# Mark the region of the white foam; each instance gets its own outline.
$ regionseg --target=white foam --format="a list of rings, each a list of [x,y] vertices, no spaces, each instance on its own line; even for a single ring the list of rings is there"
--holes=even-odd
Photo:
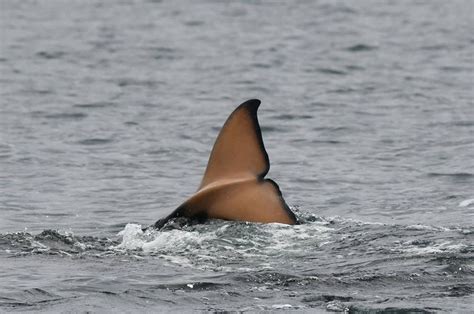
[[[268,259],[269,256],[290,255],[301,255],[308,251],[308,243],[310,243],[310,249],[316,249],[321,245],[327,244],[330,240],[334,231],[333,226],[325,222],[314,222],[302,225],[292,226],[281,224],[242,224],[217,221],[210,224],[199,225],[188,228],[159,231],[152,230],[143,232],[140,225],[134,224],[127,224],[123,230],[117,234],[122,238],[120,244],[110,249],[123,251],[138,250],[145,254],[149,254],[158,257],[168,263],[182,267],[187,267],[208,270],[217,270],[233,272],[247,272],[251,269],[242,266],[241,259],[253,259],[258,269],[267,270],[273,269],[280,259]]]
[[[272,251],[277,252],[284,250],[288,252],[292,251],[297,252],[301,252],[301,247],[297,243],[308,243],[308,239],[316,240],[313,243],[318,247],[326,243],[334,229],[327,227],[325,223],[313,223],[309,224],[292,226],[280,224],[270,224],[264,225],[264,228],[270,231],[271,236],[265,240],[271,242],[265,246],[266,253],[271,253]]]
[[[290,304],[275,304],[271,306],[273,307],[271,308],[275,309],[279,309],[281,310],[286,309],[290,309],[294,307]]]
[[[443,227],[432,226],[420,224],[416,224],[414,225],[410,225],[406,227],[406,229],[411,230],[417,230],[421,231],[425,230],[436,231],[451,231],[451,229]]]
[[[459,203],[459,207],[467,207],[473,204],[474,204],[474,198],[472,199],[468,199],[464,200]]]
[[[167,250],[180,251],[181,249],[185,249],[192,245],[192,247],[200,246],[204,242],[216,237],[209,233],[202,234],[196,231],[186,231],[177,229],[165,232],[143,232],[141,226],[136,224],[127,224],[123,230],[117,235],[122,236],[122,242],[114,248],[121,249],[125,249],[129,250],[140,249],[147,253],[160,252],[158,251]]]
[[[454,243],[447,241],[445,242],[437,243],[430,246],[424,247],[409,246],[405,248],[401,248],[403,252],[417,255],[432,254],[447,252],[458,252],[466,247],[466,245],[462,243]]]
[[[144,237],[144,233],[141,228],[141,225],[133,224],[127,224],[124,229],[117,234],[122,237],[122,241],[119,245],[110,247],[111,249],[115,249],[132,250],[141,249],[145,241]]]

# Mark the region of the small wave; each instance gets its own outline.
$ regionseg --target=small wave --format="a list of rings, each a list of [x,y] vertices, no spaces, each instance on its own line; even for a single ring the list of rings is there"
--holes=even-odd
[[[124,78],[116,80],[116,84],[120,87],[135,86],[154,87],[158,85],[159,83],[158,81],[150,80],[142,80],[131,78]]]
[[[286,114],[282,114],[277,116],[276,116],[273,118],[280,120],[296,120],[305,119],[309,119],[314,118],[310,115],[302,115]]]
[[[73,120],[76,120],[83,119],[87,117],[87,114],[83,113],[58,113],[56,114],[51,114],[45,115],[45,118],[52,119]]]
[[[276,132],[286,132],[285,130],[277,127],[271,126],[261,126],[261,131],[265,133]]]
[[[79,141],[78,140],[78,144],[85,145],[100,145],[107,144],[113,142],[113,139],[95,138],[90,138],[92,139],[87,139]]]
[[[461,251],[468,246],[464,244],[454,244],[449,241],[445,241],[447,242],[437,243],[426,247],[422,246],[413,245],[409,244],[407,247],[401,248],[401,252],[408,253],[411,255],[427,255],[439,253],[457,253]]]
[[[82,253],[91,254],[104,253],[108,252],[109,248],[118,243],[106,238],[99,238],[88,236],[79,237],[69,233],[62,234],[55,230],[47,229],[36,235],[24,232],[0,234],[0,248],[9,254],[18,255],[38,254],[49,255],[70,256],[84,254]]]
[[[408,314],[421,313],[430,314],[442,310],[441,308],[431,307],[422,308],[404,307],[399,306],[383,307],[371,307],[355,305],[351,305],[347,310],[347,312],[352,313],[387,313]]]
[[[117,235],[122,236],[122,242],[114,248],[131,250],[140,249],[147,253],[152,253],[161,251],[165,251],[188,247],[190,245],[200,246],[205,241],[211,240],[215,237],[211,234],[201,234],[196,231],[190,231],[175,229],[165,232],[161,232],[152,230],[144,232],[142,229],[141,225],[133,224],[127,224],[123,230]]]
[[[459,203],[459,207],[467,207],[473,204],[474,204],[474,198],[472,199],[468,199],[464,200]]]
[[[451,231],[451,229],[443,227],[439,227],[427,225],[420,224],[416,224],[414,225],[409,225],[405,227],[407,231],[408,230],[415,230],[419,231],[423,230],[438,231]]]
[[[458,122],[453,122],[453,125],[461,127],[470,127],[474,126],[474,121],[456,121]]]
[[[346,131],[350,130],[352,129],[347,127],[341,126],[322,126],[320,127],[314,127],[313,130],[316,131],[331,131],[331,132]]]
[[[347,47],[346,50],[352,52],[358,52],[369,51],[377,49],[377,48],[378,47],[364,44],[355,44],[355,45]]]
[[[464,179],[465,178],[470,178],[474,177],[474,174],[465,172],[449,173],[445,173],[432,172],[428,173],[428,176],[433,177],[447,177],[460,178]]]
[[[26,289],[20,292],[13,293],[13,292],[7,294],[9,297],[0,297],[0,303],[2,307],[14,309],[29,308],[40,305],[44,306],[46,304],[54,302],[54,303],[68,299],[69,298],[64,298],[54,293],[38,288],[34,288],[30,289]]]
[[[318,68],[317,71],[321,73],[327,74],[338,75],[347,75],[347,72],[340,70],[333,69],[329,68]]]
[[[312,143],[319,144],[342,144],[346,143],[346,142],[335,140],[315,140],[311,141]]]
[[[167,61],[176,60],[180,58],[180,55],[179,50],[175,49],[175,48],[159,46],[153,46],[148,49],[155,60],[163,60]]]
[[[341,88],[332,89],[328,91],[328,93],[341,94],[347,94],[357,92],[357,89],[349,87],[339,87]]]
[[[196,20],[190,20],[192,21],[188,21],[184,22],[184,25],[192,27],[201,26],[205,24],[205,22],[204,21]]]
[[[47,59],[58,59],[64,56],[65,54],[65,52],[59,51],[39,51],[41,52],[37,52],[36,55],[42,58]]]
[[[81,108],[91,109],[96,108],[102,108],[106,107],[113,106],[113,103],[111,102],[91,102],[93,103],[89,103],[75,104],[74,107]]]

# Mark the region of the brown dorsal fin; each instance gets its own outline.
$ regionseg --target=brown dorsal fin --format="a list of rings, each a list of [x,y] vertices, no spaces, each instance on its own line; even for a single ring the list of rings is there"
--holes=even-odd
[[[268,223],[274,222],[288,224],[298,224],[297,218],[285,202],[278,186],[275,182],[269,179],[263,179],[269,170],[269,159],[263,143],[261,132],[257,117],[257,111],[260,104],[259,100],[254,99],[245,102],[235,109],[226,121],[219,134],[213,147],[205,173],[198,191],[165,218],[157,221],[153,227],[160,229],[172,218],[184,216],[190,218],[215,218],[219,219]]]
[[[245,102],[235,109],[229,117],[222,128],[216,140],[210,156],[204,176],[198,190],[220,180],[256,178],[257,177],[263,178],[267,173],[269,169],[269,159],[263,143],[261,132],[257,117],[257,111],[260,104],[260,100],[254,99]]]

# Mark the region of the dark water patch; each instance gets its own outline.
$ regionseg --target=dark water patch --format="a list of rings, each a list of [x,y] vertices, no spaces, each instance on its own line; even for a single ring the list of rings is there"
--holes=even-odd
[[[288,130],[280,128],[273,126],[261,126],[261,131],[264,132],[269,132],[267,133],[274,132],[285,132]]]
[[[36,117],[43,117],[48,114],[50,114],[45,111],[41,110],[33,110],[29,112],[32,117],[38,118]]]
[[[134,121],[127,121],[123,123],[126,125],[131,126],[135,126],[139,125],[139,123]]]
[[[239,80],[232,82],[239,85],[253,85],[257,83],[257,81],[253,80]]]
[[[464,127],[473,127],[474,125],[474,121],[458,121],[451,123],[455,126]]]
[[[455,199],[457,199],[461,197],[460,195],[449,195],[445,197],[446,200]]]
[[[410,242],[410,244],[419,247],[428,247],[428,246],[433,244],[433,241],[425,239],[418,239]]]
[[[161,53],[159,54],[155,54],[153,58],[156,60],[163,60],[170,61],[178,59],[178,56],[174,55],[169,55]],[[142,82],[143,83],[134,83],[123,82],[119,83],[119,86],[134,85],[146,85]],[[149,83],[148,85],[150,85]]]
[[[426,175],[429,177],[442,177],[451,178],[455,180],[470,180],[474,179],[474,174],[465,172],[449,173],[431,172]]]
[[[372,112],[356,110],[356,111],[353,112],[358,115],[370,116],[379,117],[383,116],[387,116],[387,113],[381,112]]]
[[[136,86],[151,87],[155,87],[160,84],[159,83],[158,81],[150,80],[143,80],[132,78],[124,78],[116,80],[116,84],[120,87]]]
[[[44,212],[43,215],[49,217],[73,217],[76,215],[71,213],[55,212]]]
[[[110,102],[93,102],[91,103],[75,104],[74,107],[81,108],[90,109],[99,108],[103,108],[107,107],[114,106],[114,103]]]
[[[315,71],[325,74],[338,75],[347,75],[347,72],[340,70],[333,69],[329,68],[319,68]]]
[[[313,130],[318,132],[323,131],[338,132],[343,131],[347,131],[351,129],[349,127],[341,126],[323,126],[321,127],[314,127]]]
[[[343,87],[334,89],[328,91],[329,93],[340,94],[347,94],[356,92],[359,90],[349,87]]]
[[[151,47],[150,50],[152,55],[155,60],[168,60],[170,61],[179,59],[179,55],[178,50],[168,47]]]
[[[78,144],[90,146],[95,145],[101,145],[108,144],[113,142],[113,139],[95,138],[89,138],[91,139],[86,139],[79,141],[78,140]]]
[[[447,48],[448,48],[448,46],[443,44],[435,44],[433,45],[426,45],[419,48],[422,50],[443,50]]]
[[[274,116],[275,119],[280,120],[293,120],[310,119],[314,117],[310,115],[304,115],[286,114],[282,114],[280,115]]]
[[[326,302],[335,301],[339,301],[346,302],[354,300],[354,298],[349,296],[331,295],[327,294],[323,294],[321,295],[317,295],[313,296],[305,297],[301,300],[304,302],[314,302],[319,301]]]
[[[14,310],[15,309],[20,309],[29,308],[41,306],[44,306],[50,303],[55,303],[66,299],[54,293],[38,288],[34,288],[30,289],[27,289],[20,292],[13,292],[6,294],[9,296],[6,298],[0,298],[5,300],[0,301],[0,306]]]
[[[446,293],[447,291],[449,297],[462,297],[471,295],[474,293],[474,289],[472,285],[464,284],[460,284],[456,285],[450,285],[446,287]]]
[[[37,52],[36,55],[42,58],[47,59],[59,59],[65,55],[65,52],[59,51],[48,51],[50,52],[44,51],[39,51],[41,52]]]
[[[474,121],[464,120],[465,121],[460,121],[440,122],[432,122],[427,124],[428,127],[447,127],[445,128],[454,127],[470,127],[474,126]],[[470,141],[469,143],[474,143],[474,141]]]
[[[250,66],[257,68],[264,69],[272,68],[273,65],[270,63],[254,63]]]
[[[361,66],[357,65],[347,65],[346,68],[347,70],[352,71],[360,71],[365,70],[365,68]]]
[[[170,149],[164,148],[160,148],[158,149],[150,150],[146,152],[146,154],[155,155],[168,154],[174,152]]]
[[[191,27],[196,27],[201,26],[205,24],[204,21],[194,20],[190,21],[188,21],[184,22],[184,25]]]
[[[0,143],[0,154],[7,156],[11,154],[13,152],[13,148],[12,145]]]
[[[173,48],[169,47],[151,47],[150,49],[156,52],[168,54],[174,54],[177,50]]]
[[[45,115],[45,118],[51,119],[66,120],[79,120],[83,119],[87,117],[87,114],[77,112],[79,113],[61,113],[51,114]]]
[[[345,49],[346,50],[350,52],[358,52],[371,51],[377,49],[377,47],[376,46],[372,46],[364,44],[355,44],[357,45],[350,46]]]
[[[35,95],[39,95],[43,96],[50,95],[55,93],[55,91],[51,89],[47,89],[33,88],[28,88],[24,90],[26,91],[24,92]]]
[[[347,312],[357,314],[357,313],[370,314],[408,314],[417,313],[432,314],[442,309],[439,308],[429,307],[425,308],[401,307],[391,307],[371,308],[366,306],[352,305],[348,308]]]
[[[451,72],[456,73],[464,71],[472,73],[472,69],[470,69],[467,67],[449,66],[444,66],[440,67],[440,70],[447,72]]]
[[[318,144],[329,144],[333,145],[338,144],[345,144],[346,142],[335,140],[315,140],[311,141],[311,143]]]
[[[348,15],[357,14],[358,11],[354,8],[351,7],[346,4],[340,5],[336,5],[331,2],[327,2],[329,3],[323,3],[318,5],[320,10],[323,11],[324,16],[325,15],[336,15],[340,13],[342,14],[340,15]]]
[[[160,107],[160,104],[151,102],[147,102],[142,104],[144,106],[142,107],[149,108],[153,108]]]

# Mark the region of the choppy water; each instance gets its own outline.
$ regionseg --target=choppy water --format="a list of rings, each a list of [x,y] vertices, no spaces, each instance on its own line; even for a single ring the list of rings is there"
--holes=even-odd
[[[226,1],[124,1],[109,3],[98,1],[1,1],[0,98],[0,311],[137,311],[141,310],[338,311],[396,310],[469,312],[473,308],[474,118],[473,2],[467,1],[300,1],[296,2]],[[197,188],[216,134],[233,107],[250,98],[262,99],[259,117],[272,166],[269,176],[278,182],[286,199],[305,223],[299,226],[265,225],[218,221],[143,234],[139,229],[170,212]]]

